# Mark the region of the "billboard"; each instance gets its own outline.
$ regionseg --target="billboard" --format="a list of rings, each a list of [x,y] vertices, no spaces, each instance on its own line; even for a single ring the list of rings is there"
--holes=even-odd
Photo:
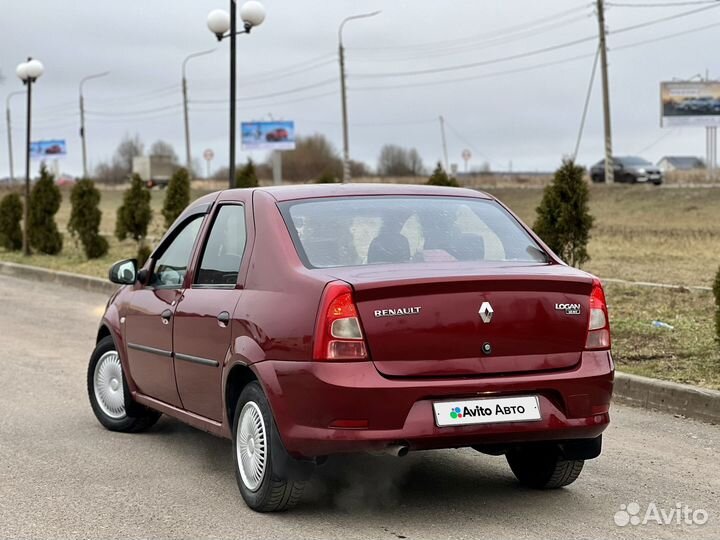
[[[52,140],[31,142],[30,147],[30,153],[31,159],[44,159],[65,157],[67,154],[66,140]]]
[[[686,81],[684,82],[661,82],[661,126],[666,127],[689,126],[720,126],[720,81]]]
[[[243,150],[295,150],[295,129],[294,122],[290,121],[271,121],[269,122],[243,122],[241,127],[242,143]]]

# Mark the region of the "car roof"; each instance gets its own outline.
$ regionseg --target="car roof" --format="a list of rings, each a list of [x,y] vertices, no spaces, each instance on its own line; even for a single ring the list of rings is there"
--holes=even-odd
[[[309,184],[276,186],[257,188],[252,188],[256,191],[266,192],[279,202],[326,197],[369,196],[417,196],[470,197],[486,199],[494,199],[490,195],[473,189],[422,185],[398,184],[372,184],[368,183],[342,184]],[[231,194],[236,191],[242,190],[227,190],[225,194]]]

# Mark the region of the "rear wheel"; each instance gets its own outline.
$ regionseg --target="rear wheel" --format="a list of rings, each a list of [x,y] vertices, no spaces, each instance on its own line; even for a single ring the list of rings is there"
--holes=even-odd
[[[137,432],[145,430],[157,422],[161,414],[134,403],[130,397],[121,362],[112,337],[107,336],[98,343],[90,359],[87,376],[88,393],[92,409],[99,422],[108,430],[123,432]]]
[[[562,458],[559,448],[553,445],[543,446],[531,445],[510,450],[505,456],[511,469],[520,483],[529,487],[537,489],[554,489],[569,485],[579,477],[584,464],[584,460],[566,460]]]
[[[245,387],[241,393],[235,411],[233,426],[233,454],[237,481],[242,497],[250,508],[259,512],[270,512],[281,511],[294,507],[299,501],[312,470],[312,465],[299,462],[288,455],[281,441],[267,400],[258,382],[252,382]]]

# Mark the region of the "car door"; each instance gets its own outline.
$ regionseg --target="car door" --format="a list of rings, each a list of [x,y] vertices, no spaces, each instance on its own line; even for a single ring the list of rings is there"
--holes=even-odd
[[[172,354],[173,346],[173,317],[182,292],[189,262],[205,215],[196,215],[189,218],[175,229],[171,236],[167,238],[153,256],[148,285],[138,285],[131,294],[125,310],[125,323],[124,328],[130,374],[140,393],[177,407],[181,406],[176,384]]]
[[[185,409],[202,416],[220,422],[223,414],[222,381],[223,366],[231,345],[232,333],[231,323],[233,314],[242,294],[242,269],[246,266],[249,222],[243,201],[221,203],[216,207],[206,240],[195,265],[192,285],[185,290],[178,304],[175,317],[174,340],[175,372],[179,394]]]

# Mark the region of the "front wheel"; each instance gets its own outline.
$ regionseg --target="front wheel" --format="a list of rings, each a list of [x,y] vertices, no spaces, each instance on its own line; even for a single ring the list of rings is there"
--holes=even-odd
[[[577,480],[583,468],[584,460],[567,460],[563,459],[558,448],[554,446],[536,446],[532,445],[511,450],[505,455],[512,471],[520,483],[535,489],[554,489],[566,486]]]
[[[260,512],[272,512],[281,511],[294,507],[299,501],[312,470],[312,465],[295,460],[287,454],[278,433],[267,399],[258,383],[253,381],[245,387],[241,393],[235,411],[233,426],[233,455],[237,481],[242,497],[251,509]]]
[[[98,343],[90,359],[87,375],[87,384],[89,398],[93,412],[100,423],[109,430],[123,432],[137,432],[145,430],[157,422],[161,414],[132,402],[130,396],[125,379],[119,354],[112,338],[108,335]]]

